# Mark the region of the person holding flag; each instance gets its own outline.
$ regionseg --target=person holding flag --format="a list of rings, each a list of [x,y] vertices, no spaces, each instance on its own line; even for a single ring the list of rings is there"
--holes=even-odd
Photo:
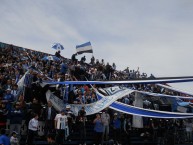
[[[64,50],[63,44],[62,46],[60,43],[54,43],[52,46],[52,48],[57,50],[55,54],[56,57],[60,58],[62,56],[60,54],[61,50]]]

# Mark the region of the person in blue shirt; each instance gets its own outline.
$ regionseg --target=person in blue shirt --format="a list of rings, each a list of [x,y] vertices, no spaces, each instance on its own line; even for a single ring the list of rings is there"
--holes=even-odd
[[[63,62],[65,61],[63,61],[60,66],[60,71],[62,75],[65,75],[68,69],[68,66]]]
[[[6,134],[4,133],[6,133],[5,129],[2,129],[1,132],[0,141],[0,145],[10,145],[10,138],[6,136]]]
[[[95,125],[94,127],[95,135],[96,138],[95,139],[96,144],[100,144],[102,141],[102,137],[103,131],[104,129],[102,128],[104,128],[100,114],[96,114],[96,117],[93,122]]]
[[[12,110],[10,112],[10,119],[11,117],[10,122],[10,136],[12,132],[15,131],[18,133],[19,140],[20,138],[20,133],[21,129],[22,121],[24,114],[20,104],[20,102],[16,102],[13,106]]]
[[[6,108],[9,110],[11,110],[11,105],[13,104],[10,104],[14,102],[14,96],[15,95],[11,94],[11,89],[8,88],[6,91],[6,93],[4,97],[3,98],[2,103],[3,101],[6,105]]]
[[[113,122],[112,120],[113,134],[113,138],[116,143],[119,144],[118,142],[120,142],[120,138],[121,128],[121,122],[117,115],[117,113],[114,113]]]

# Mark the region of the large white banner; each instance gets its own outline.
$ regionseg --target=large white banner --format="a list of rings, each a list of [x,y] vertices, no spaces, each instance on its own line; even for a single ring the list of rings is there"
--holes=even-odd
[[[120,91],[113,95],[109,96],[103,96],[103,98],[98,101],[94,103],[88,104],[70,104],[72,110],[76,116],[78,115],[78,111],[84,106],[85,107],[86,115],[91,115],[99,112],[106,108],[114,102],[119,99],[135,91],[127,89],[125,90]],[[64,102],[60,99],[54,95],[49,91],[47,91],[46,96],[47,100],[49,100],[51,101],[53,105],[56,110],[60,111],[65,108]]]
[[[124,87],[118,86],[113,86],[115,87],[111,87],[100,89],[103,90],[109,95],[112,95],[117,93],[117,92],[127,89],[129,89]]]
[[[97,102],[90,104],[84,104],[80,105],[74,104],[70,104],[71,108],[75,115],[78,115],[78,111],[84,106],[87,114],[88,115],[94,114],[99,112],[109,106],[109,108],[114,109],[114,110],[128,114],[147,117],[162,118],[193,118],[193,113],[186,113],[170,112],[154,110],[146,109],[134,106],[129,105],[116,101],[117,100],[121,98],[126,96],[131,93],[135,91],[133,90],[128,89],[120,91],[119,92],[118,90],[116,94],[109,96],[105,96],[96,91],[97,94],[99,99]],[[48,100],[50,100],[53,104],[54,107],[59,111],[65,108],[65,106],[62,100],[55,96],[49,91],[46,93],[47,99]]]

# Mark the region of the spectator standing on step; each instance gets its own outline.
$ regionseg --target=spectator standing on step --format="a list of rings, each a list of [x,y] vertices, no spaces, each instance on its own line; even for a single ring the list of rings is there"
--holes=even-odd
[[[33,143],[34,138],[37,134],[38,128],[38,114],[35,114],[34,112],[34,117],[29,121],[28,128],[27,144],[28,145],[34,144]]]
[[[65,135],[66,133],[65,130],[66,132],[66,127],[68,122],[67,117],[65,114],[65,110],[63,108],[60,113],[56,115],[56,116],[54,120],[55,120],[55,128],[57,133],[56,138],[57,145],[58,144],[63,144],[65,137],[66,139]]]
[[[13,109],[10,111],[10,136],[13,131],[14,131],[18,133],[18,136],[20,140],[20,133],[22,122],[23,117],[24,115],[23,111],[20,106],[20,102],[16,102],[14,105]]]
[[[56,111],[53,107],[51,101],[49,101],[48,100],[47,105],[43,110],[42,117],[44,121],[45,119],[45,126],[44,133],[45,137],[49,132],[49,134],[54,132],[54,119],[56,115]]]
[[[95,62],[95,57],[93,56],[92,55],[91,62],[90,62],[93,66]]]
[[[104,128],[102,120],[100,114],[96,114],[96,117],[93,122],[94,124],[95,137],[95,141],[97,145],[101,143],[102,141],[103,129],[104,131],[103,127]]]
[[[113,139],[118,145],[120,141],[121,126],[121,122],[119,118],[118,119],[118,114],[116,113],[114,113],[112,124],[113,130]]]
[[[77,53],[76,53],[74,54],[73,54],[71,58],[72,62],[76,64],[77,62],[77,58],[76,60]]]
[[[84,64],[86,60],[86,57],[84,55],[81,59],[81,64]]]
[[[71,111],[71,106],[70,105],[66,105],[66,111],[65,109],[68,121],[68,126],[67,130],[68,130],[67,135],[68,137],[70,133],[71,134],[73,131],[73,127],[75,118],[75,114],[74,116],[72,109]]]
[[[110,116],[107,110],[104,110],[102,114],[101,115],[101,119],[104,127],[103,128],[103,133],[102,137],[103,139],[102,138],[103,142],[105,139],[107,142],[109,135],[109,128],[110,120]]]
[[[85,144],[87,143],[85,143],[86,141],[86,130],[85,126],[86,116],[86,112],[84,107],[82,107],[80,111],[79,109],[77,120],[77,124],[79,129],[81,140],[82,143]]]
[[[127,145],[128,145],[132,144],[130,143],[130,139],[132,127],[132,117],[129,115],[127,115],[124,120],[123,126],[126,140]]]

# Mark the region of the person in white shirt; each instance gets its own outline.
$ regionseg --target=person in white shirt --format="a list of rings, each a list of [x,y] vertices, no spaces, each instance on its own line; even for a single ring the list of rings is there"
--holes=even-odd
[[[10,137],[10,141],[11,145],[19,145],[19,140],[17,136],[17,134],[14,130],[12,133],[11,139]]]
[[[55,128],[57,132],[56,139],[56,143],[59,144],[63,144],[65,138],[66,138],[65,136],[66,132],[65,132],[67,128],[68,124],[68,120],[66,115],[65,114],[65,110],[63,110],[65,109],[61,110],[60,114],[57,114],[55,118]]]
[[[34,114],[34,118],[33,118],[29,121],[28,128],[27,144],[28,145],[33,144],[33,140],[35,135],[37,134],[38,128],[38,114]]]

